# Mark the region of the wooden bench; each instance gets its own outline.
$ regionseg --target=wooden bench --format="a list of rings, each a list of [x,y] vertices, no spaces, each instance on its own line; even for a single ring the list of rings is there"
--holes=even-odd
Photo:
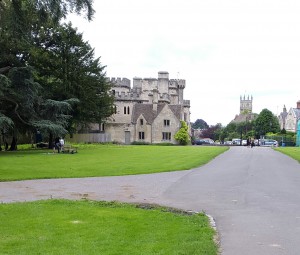
[[[72,154],[77,153],[77,148],[72,146],[72,145],[65,144],[63,147],[61,152],[64,153],[70,153]]]

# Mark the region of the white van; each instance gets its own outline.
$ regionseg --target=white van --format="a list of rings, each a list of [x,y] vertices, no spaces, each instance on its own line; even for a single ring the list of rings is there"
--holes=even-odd
[[[241,143],[241,139],[232,139],[232,144],[235,145],[240,145]]]

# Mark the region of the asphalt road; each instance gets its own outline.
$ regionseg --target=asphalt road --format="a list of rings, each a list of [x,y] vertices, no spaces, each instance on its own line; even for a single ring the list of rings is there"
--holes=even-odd
[[[39,199],[58,198],[78,199],[85,198],[96,200],[115,200],[127,202],[138,202],[153,203],[180,208],[186,210],[203,211],[212,216],[215,220],[220,239],[222,255],[296,255],[300,254],[300,163],[270,148],[257,147],[253,148],[241,147],[234,147],[204,166],[192,170],[155,174],[117,177],[60,179],[44,180],[35,180],[12,182],[0,182],[0,202],[30,201]]]

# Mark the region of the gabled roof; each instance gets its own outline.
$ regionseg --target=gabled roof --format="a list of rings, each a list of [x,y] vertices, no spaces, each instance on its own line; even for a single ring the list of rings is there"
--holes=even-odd
[[[164,105],[158,104],[156,114],[153,110],[153,105],[151,104],[134,104],[133,108],[132,121],[134,123],[136,123],[138,118],[142,115],[144,117],[148,124],[152,124],[157,115],[160,113],[163,108]]]
[[[293,108],[293,110],[298,121],[299,118],[300,120],[300,109],[298,108]]]
[[[136,104],[133,106],[132,123],[137,123],[138,118],[139,118],[142,114],[148,124],[152,124],[154,120],[160,113],[165,106],[168,106],[174,114],[176,118],[178,118],[180,121],[182,107],[179,105],[157,104],[157,112],[153,111],[153,104]]]
[[[181,118],[182,106],[180,105],[169,105],[169,107],[176,117],[177,118],[180,120]]]

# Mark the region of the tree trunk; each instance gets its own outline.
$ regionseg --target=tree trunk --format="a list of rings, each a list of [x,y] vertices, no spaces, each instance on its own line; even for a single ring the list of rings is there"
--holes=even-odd
[[[14,135],[10,146],[9,152],[10,151],[16,151],[17,149],[17,140],[15,136]]]
[[[53,149],[53,135],[51,132],[49,135],[49,142],[48,147],[49,149]]]

